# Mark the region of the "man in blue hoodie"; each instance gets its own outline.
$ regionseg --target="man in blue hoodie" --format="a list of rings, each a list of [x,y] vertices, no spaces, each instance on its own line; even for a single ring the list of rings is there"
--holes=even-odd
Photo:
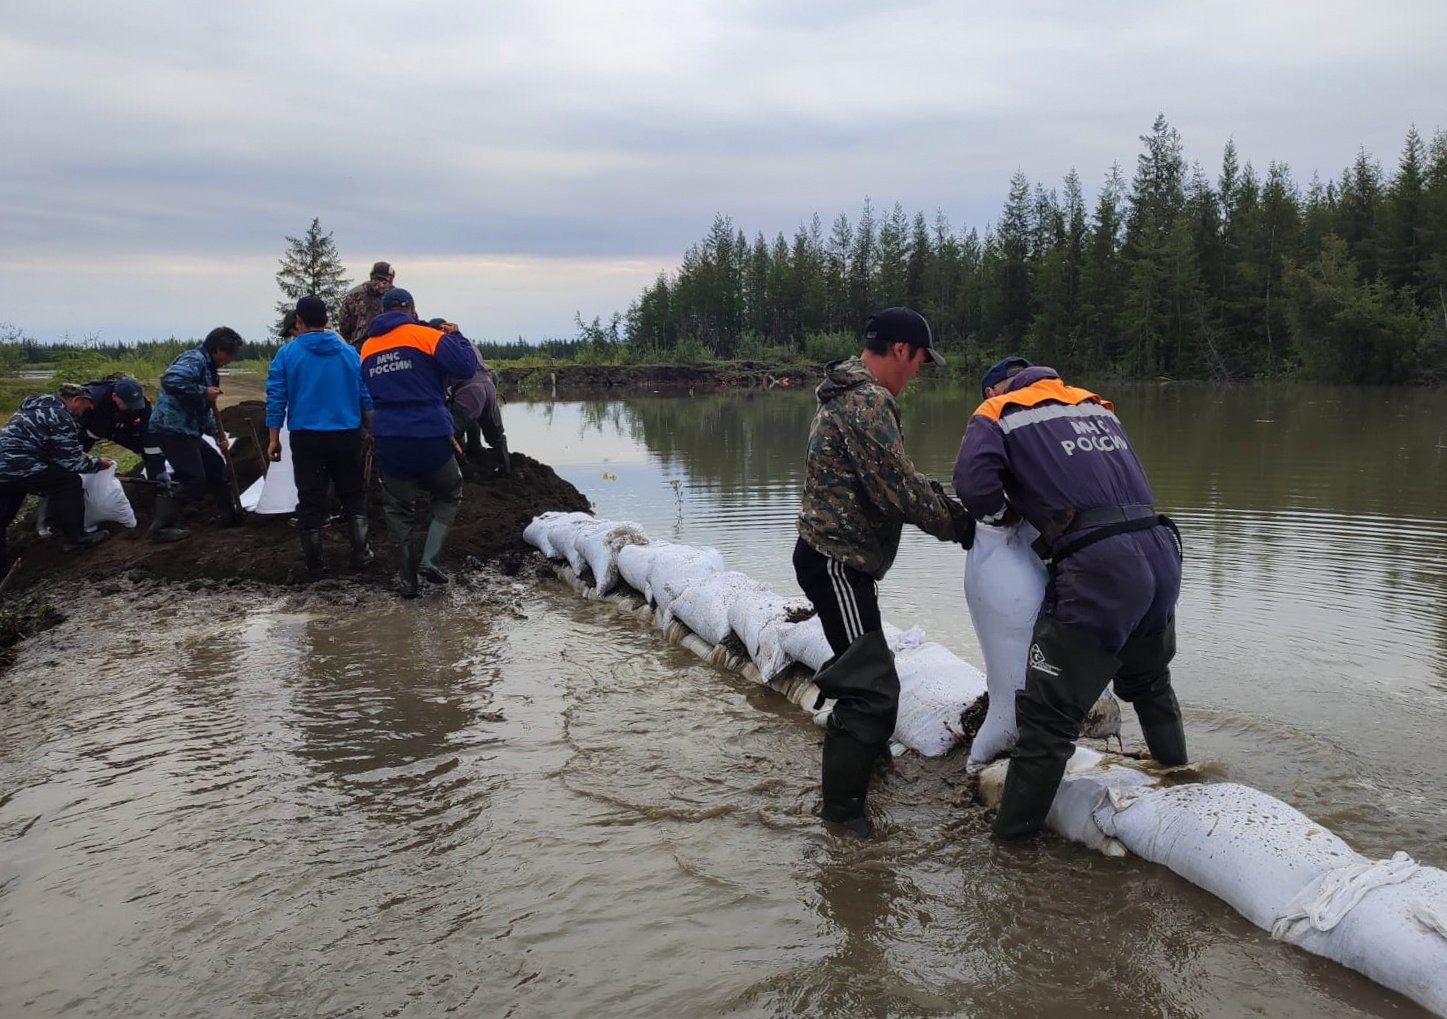
[[[306,295],[297,302],[296,317],[301,331],[271,359],[266,386],[266,422],[269,430],[268,459],[274,463],[281,459],[280,430],[287,424],[297,489],[300,540],[308,573],[315,577],[325,573],[320,525],[325,520],[328,485],[333,485],[347,517],[353,567],[364,568],[374,557],[369,545],[363,472],[362,427],[370,428],[373,405],[369,391],[363,383],[359,353],[327,327],[328,312],[321,298]]]
[[[445,584],[449,578],[440,568],[439,557],[460,505],[464,478],[454,456],[452,415],[447,405],[448,386],[455,380],[471,379],[478,369],[471,345],[460,332],[444,332],[418,321],[411,293],[396,287],[382,295],[383,312],[372,321],[361,350],[363,380],[376,406],[373,425],[388,531],[396,548],[400,592],[405,599],[417,597],[419,575],[434,583]],[[431,519],[420,560],[412,547],[411,532],[414,499],[420,489],[431,496]]]

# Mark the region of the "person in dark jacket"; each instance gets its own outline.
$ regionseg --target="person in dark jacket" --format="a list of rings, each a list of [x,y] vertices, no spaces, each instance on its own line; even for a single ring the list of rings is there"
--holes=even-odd
[[[939,484],[918,473],[906,453],[896,398],[926,362],[943,365],[925,318],[909,308],[888,308],[868,319],[862,354],[830,364],[816,394],[820,403],[809,432],[805,481],[793,561],[798,584],[815,607],[834,655],[814,677],[824,696],[837,699],[826,729],[823,752],[821,820],[863,838],[872,830],[866,814],[866,796],[875,761],[886,750],[896,722],[900,688],[893,655],[885,640],[878,602],[878,584],[893,563],[906,522],[944,541],[958,542],[968,548],[973,539],[973,520]]]
[[[994,365],[981,382],[985,398],[968,423],[954,471],[954,487],[972,516],[994,525],[1023,517],[1041,533],[1037,549],[1049,563],[1048,587],[1032,633],[1024,688],[1015,696],[1019,732],[993,831],[1004,842],[1028,837],[1043,826],[1087,711],[1113,679],[1116,695],[1135,706],[1150,753],[1163,765],[1181,765],[1187,760],[1184,730],[1168,667],[1175,653],[1175,610],[1181,584],[1181,549],[1174,523],[1155,511],[1150,483],[1111,404],[1092,392],[1065,384],[1054,369],[1015,360]]]
[[[440,567],[440,555],[460,506],[463,478],[454,454],[453,421],[445,399],[451,381],[470,379],[477,370],[475,354],[461,332],[443,332],[418,321],[412,295],[397,287],[382,296],[382,313],[373,321],[361,350],[363,378],[375,405],[372,428],[382,487],[387,528],[396,550],[400,592],[405,599],[418,596],[418,575],[441,585],[450,580]],[[431,496],[431,519],[420,558],[412,546],[412,509],[419,489]]]
[[[80,440],[83,451],[88,452],[98,440],[109,441],[141,456],[146,477],[153,482],[159,480],[165,469],[165,458],[157,444],[149,437],[149,424],[152,411],[151,400],[145,396],[140,383],[126,376],[114,376],[105,379],[83,383],[93,399],[92,405],[81,413],[79,421],[81,431]]]
[[[232,328],[218,327],[209,333],[201,346],[181,352],[163,374],[149,430],[172,467],[172,485],[158,490],[150,537],[155,542],[177,541],[189,536],[189,531],[177,526],[182,512],[199,504],[209,491],[218,510],[217,525],[225,527],[241,523],[231,494],[224,457],[202,440],[204,435],[212,435],[221,451],[228,449],[228,440],[218,427],[215,403],[221,394],[219,370],[238,356],[244,341]]]
[[[363,568],[374,559],[369,546],[362,459],[363,447],[362,429],[370,426],[373,404],[367,387],[362,383],[360,354],[327,326],[328,314],[323,300],[307,295],[298,301],[295,314],[302,330],[271,359],[266,386],[266,421],[269,431],[268,460],[281,461],[280,430],[287,425],[297,490],[300,539],[308,572],[315,577],[325,572],[321,528],[326,515],[328,486],[333,485],[348,523],[354,568]]]
[[[84,530],[83,496],[80,476],[112,467],[111,459],[86,456],[80,447],[78,418],[94,402],[88,390],[81,385],[63,384],[56,395],[28,396],[0,431],[0,577],[9,569],[5,534],[28,494],[48,499],[48,516],[60,529],[64,539],[63,551],[76,552],[106,541],[110,534],[103,529],[87,534]]]
[[[459,382],[451,388],[450,404],[454,425],[454,436],[460,448],[458,455],[463,460],[482,461],[484,453],[482,443],[484,439],[497,458],[496,473],[504,477],[511,477],[512,467],[496,387],[496,380],[475,344],[469,343],[476,360],[477,372],[471,379]],[[457,333],[458,327],[442,318],[433,318],[427,324],[444,332]]]

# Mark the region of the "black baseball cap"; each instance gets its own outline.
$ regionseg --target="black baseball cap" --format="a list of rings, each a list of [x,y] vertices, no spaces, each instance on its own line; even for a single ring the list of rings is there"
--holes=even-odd
[[[924,348],[932,362],[943,367],[946,359],[932,346],[932,333],[925,318],[914,310],[902,307],[891,307],[872,314],[865,325],[865,341],[901,342]]]
[[[1032,362],[1020,355],[1011,355],[995,363],[986,371],[981,380],[981,387],[982,399],[988,398],[987,390],[1017,373],[1020,369],[1033,367]]]
[[[126,409],[133,411],[143,410],[145,406],[145,400],[143,390],[139,382],[130,378],[124,378],[116,381],[112,387],[112,392],[121,399]]]

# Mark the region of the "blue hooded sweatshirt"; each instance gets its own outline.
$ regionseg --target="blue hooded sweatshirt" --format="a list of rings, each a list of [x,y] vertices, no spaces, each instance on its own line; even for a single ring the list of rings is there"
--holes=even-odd
[[[282,347],[270,362],[266,387],[266,425],[278,428],[284,425],[293,431],[338,431],[360,428],[363,412],[373,410],[372,398],[362,380],[360,357],[355,348],[344,342],[336,332],[326,329],[303,332]]]

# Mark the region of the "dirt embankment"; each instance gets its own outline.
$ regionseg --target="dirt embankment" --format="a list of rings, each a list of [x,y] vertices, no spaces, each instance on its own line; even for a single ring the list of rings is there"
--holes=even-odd
[[[297,531],[284,516],[247,515],[245,526],[218,530],[213,523],[214,509],[209,501],[183,523],[193,532],[189,540],[167,545],[151,544],[145,536],[152,517],[155,488],[136,479],[125,484],[139,522],[134,531],[103,524],[114,532],[108,542],[81,553],[63,554],[59,537],[37,538],[32,513],[15,524],[9,548],[12,563],[20,563],[8,589],[15,593],[31,588],[36,596],[62,601],[68,584],[101,582],[127,573],[212,587],[246,583],[300,586],[310,582],[302,563]],[[443,560],[451,568],[466,568],[469,559],[514,572],[530,551],[520,534],[532,517],[546,510],[589,510],[588,499],[546,465],[515,451],[513,476],[509,479],[470,477]],[[380,487],[374,471],[368,492],[371,540],[377,559],[361,572],[350,568],[348,540],[340,528],[329,526],[324,532],[331,582],[381,587],[394,584],[393,549],[383,522]],[[266,441],[263,403],[248,401],[222,410],[223,425],[234,438],[233,457],[242,490],[262,475],[263,457],[259,445]],[[424,511],[416,529],[419,538],[426,521]]]
[[[507,396],[541,392],[550,395],[587,395],[610,391],[636,389],[649,391],[682,392],[686,391],[705,392],[729,389],[797,388],[811,386],[822,377],[822,368],[783,368],[759,362],[737,362],[726,367],[704,367],[681,365],[619,366],[567,365],[554,367],[504,368],[497,372],[499,386]]]

